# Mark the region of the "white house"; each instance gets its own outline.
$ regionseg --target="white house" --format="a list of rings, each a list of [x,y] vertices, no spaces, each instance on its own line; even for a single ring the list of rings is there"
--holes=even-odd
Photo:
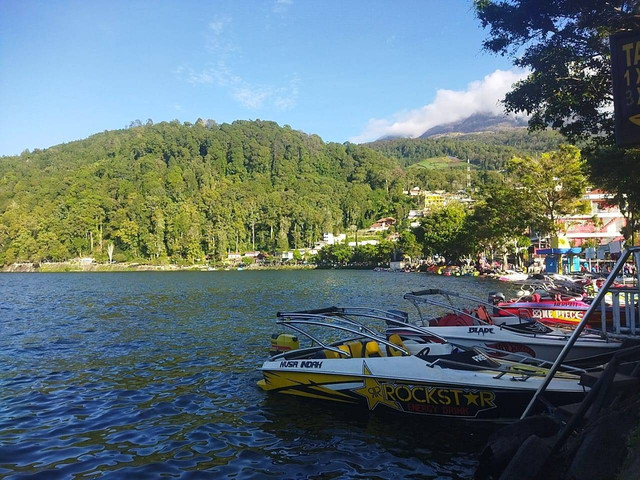
[[[331,245],[341,243],[345,241],[346,239],[346,234],[342,233],[342,234],[335,235],[332,233],[324,233],[323,236],[323,241],[327,244]]]

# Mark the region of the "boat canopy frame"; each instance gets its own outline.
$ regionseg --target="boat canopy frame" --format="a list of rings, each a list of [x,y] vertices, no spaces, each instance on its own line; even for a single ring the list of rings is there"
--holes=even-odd
[[[308,338],[322,348],[332,351],[342,356],[351,357],[349,353],[335,347],[331,344],[323,341],[304,329],[304,326],[313,326],[324,327],[349,333],[372,340],[389,347],[400,351],[406,355],[412,355],[407,349],[388,340],[384,333],[371,328],[357,318],[364,318],[382,321],[388,326],[390,324],[410,328],[420,334],[432,336],[445,343],[448,342],[442,337],[420,327],[408,324],[406,312],[365,307],[330,307],[321,309],[297,311],[277,312],[276,316],[280,319],[276,324],[289,328]],[[277,354],[274,359],[283,354]]]
[[[406,348],[389,341],[383,333],[370,328],[353,317],[362,317],[378,320],[412,330],[419,334],[435,338],[462,350],[471,350],[483,355],[482,349],[458,345],[445,339],[429,328],[424,328],[407,322],[407,312],[392,310],[386,310],[364,307],[334,307],[312,310],[277,312],[277,324],[291,329],[308,338],[317,345],[311,349],[301,349],[299,350],[314,350],[327,349],[347,358],[352,358],[351,354],[334,346],[349,340],[347,339],[330,343],[324,342],[303,328],[305,326],[319,326],[354,334],[358,337],[364,337],[400,351],[407,356],[413,355]],[[481,366],[477,370],[488,370],[496,372],[498,378],[506,374],[520,375],[516,380],[525,381],[529,378],[545,376],[546,372],[535,371],[535,368],[544,368],[549,362],[535,358],[533,362],[500,360],[500,366],[494,367]],[[429,367],[451,365],[456,363],[445,359],[437,359],[426,363]],[[585,370],[575,367],[566,366],[567,371],[573,373],[585,372]],[[271,359],[276,360],[292,352],[288,351],[274,355]],[[463,364],[468,368],[470,364]]]
[[[436,306],[452,310],[463,315],[471,316],[472,314],[459,307],[455,306],[450,297],[454,297],[474,302],[487,308],[487,311],[491,310],[501,312],[507,317],[517,317],[520,323],[531,323],[536,321],[530,317],[526,317],[520,314],[514,314],[496,305],[476,297],[444,289],[425,289],[407,293],[402,297],[406,300],[410,301],[414,306],[418,312],[421,321],[424,327],[425,321],[425,317],[422,310],[419,305],[424,304]],[[438,295],[445,297],[448,303],[432,298]],[[475,317],[481,324],[489,325],[489,323],[477,317]],[[427,322],[435,317],[426,319]]]

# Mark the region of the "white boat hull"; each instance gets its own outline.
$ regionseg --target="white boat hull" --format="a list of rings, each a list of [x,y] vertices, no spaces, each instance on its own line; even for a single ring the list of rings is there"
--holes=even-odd
[[[512,361],[521,360],[523,356],[551,362],[555,360],[566,343],[569,337],[561,332],[550,334],[539,334],[519,333],[496,325],[487,325],[485,326],[454,326],[432,327],[431,331],[452,344],[467,347],[487,348],[487,352],[494,357]],[[596,335],[582,335],[569,352],[566,361],[582,360],[602,355],[614,353],[622,344],[618,342],[608,341]],[[406,334],[400,334],[406,338],[415,338],[423,341],[428,339],[408,330]],[[393,332],[400,333],[401,329],[397,328]]]
[[[499,376],[493,370],[468,370],[440,367],[415,356],[395,357],[325,359],[321,360],[281,360],[265,362],[262,368],[264,379],[258,384],[265,390],[344,403],[366,405],[369,410],[383,408],[405,413],[486,421],[510,421],[519,417],[544,378],[527,376],[514,372]],[[553,379],[544,398],[557,405],[579,402],[586,392],[578,383],[576,376]]]

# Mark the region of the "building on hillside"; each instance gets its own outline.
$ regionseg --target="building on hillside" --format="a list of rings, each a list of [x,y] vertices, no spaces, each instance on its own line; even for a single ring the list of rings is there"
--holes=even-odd
[[[446,200],[446,204],[457,203],[461,204],[464,208],[470,208],[475,201],[469,196],[467,192],[463,190],[459,190],[457,193],[447,195]]]
[[[583,246],[588,240],[595,240],[598,245],[606,245],[613,241],[623,239],[622,230],[626,224],[626,220],[617,205],[615,205],[613,195],[598,189],[593,189],[586,192],[582,199],[589,203],[589,213],[563,216],[558,218],[558,222],[562,225],[565,235],[574,246]]]
[[[422,203],[422,209],[413,209],[409,211],[407,218],[410,222],[410,227],[414,228],[420,225],[419,219],[426,216],[435,211],[448,205],[456,203],[460,204],[466,209],[472,208],[474,201],[465,191],[461,190],[455,193],[450,193],[441,191],[421,191]]]
[[[420,226],[420,222],[419,219],[425,216],[425,211],[423,210],[410,210],[407,216],[407,219],[410,220],[410,227],[413,228]]]
[[[239,253],[228,252],[227,259],[230,260],[240,260],[242,257],[243,256]]]
[[[323,236],[323,242],[326,244],[331,245],[341,243],[345,241],[346,239],[346,234],[342,233],[342,234],[335,235],[332,233],[324,233]]]
[[[416,186],[408,190],[403,190],[403,194],[411,196],[418,196],[422,195],[422,191],[423,192],[420,187]]]
[[[444,191],[439,190],[437,191],[422,191],[423,201],[423,209],[428,212],[436,210],[445,206],[446,204]]]
[[[372,232],[379,232],[388,230],[392,226],[396,224],[396,219],[392,217],[386,217],[378,220],[371,225],[368,230]]]
[[[423,212],[426,214],[452,204],[454,203],[458,203],[468,209],[475,201],[463,190],[453,193],[446,192],[441,190],[436,191],[422,191],[423,203]]]
[[[368,240],[362,240],[357,242],[357,246],[369,245],[376,245],[380,243],[379,240],[375,239],[370,239]],[[348,246],[352,247],[356,247],[356,242],[354,241],[350,241],[349,243],[348,241]]]
[[[256,258],[260,255],[260,251],[251,251],[247,252],[242,253],[242,257],[247,258]]]

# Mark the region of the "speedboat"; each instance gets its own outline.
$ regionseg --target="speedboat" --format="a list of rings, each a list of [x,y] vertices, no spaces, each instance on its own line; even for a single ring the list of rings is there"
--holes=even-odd
[[[293,330],[293,334],[275,334],[272,338],[272,355],[261,367],[263,378],[257,384],[266,391],[359,406],[371,410],[389,410],[401,413],[479,421],[506,422],[519,418],[545,377],[547,370],[536,366],[493,359],[476,349],[455,346],[440,338],[438,343],[419,339],[403,338],[397,334],[387,335],[384,330],[389,324],[411,329],[416,336],[428,337],[431,333],[417,326],[409,326],[398,311],[351,307],[331,307],[326,309],[278,313],[277,325]],[[546,405],[560,406],[581,401],[588,389],[579,384],[579,369],[571,368],[556,376],[550,383],[545,395]],[[299,336],[308,342],[308,346],[300,347]],[[371,323],[379,324],[377,329]]]
[[[442,289],[429,289],[405,294],[404,298],[412,303],[417,310],[419,317],[415,324],[455,345],[467,347],[479,347],[489,356],[511,360],[537,359],[553,363],[566,344],[572,332],[544,325],[521,310],[507,311],[498,306],[469,295]],[[567,356],[567,363],[578,363],[583,366],[603,364],[621,347],[622,343],[604,338],[599,334],[586,331],[580,336]],[[388,327],[387,334],[397,333],[403,338],[420,339],[414,331],[403,329],[403,325],[393,325]],[[436,341],[432,334],[422,339]],[[408,324],[408,314],[403,316]],[[427,313],[425,307],[430,308]]]
[[[583,295],[579,295],[558,291],[555,287],[539,283],[533,293],[523,289],[517,298],[507,301],[500,292],[496,292],[489,297],[498,311],[497,315],[511,316],[516,315],[524,315],[550,326],[571,327],[577,326],[589,308],[592,300]],[[624,308],[625,304],[624,297],[621,297],[618,305],[605,304],[605,324],[611,325],[615,313],[614,309],[618,310],[620,315],[624,315]],[[599,305],[588,320],[587,325],[592,328],[602,328],[602,305]],[[616,287],[621,290],[625,287]],[[636,316],[638,309],[636,305]]]

